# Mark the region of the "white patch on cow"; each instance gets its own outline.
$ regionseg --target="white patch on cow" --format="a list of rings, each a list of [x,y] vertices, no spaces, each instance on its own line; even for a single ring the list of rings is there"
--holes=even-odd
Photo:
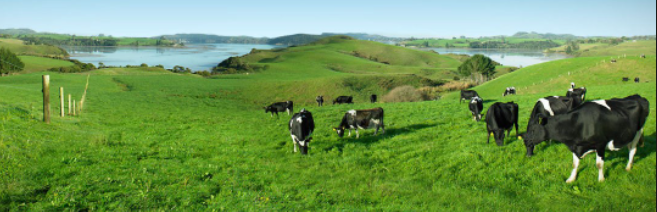
[[[299,117],[295,120],[300,124],[302,123],[302,117]]]
[[[599,182],[603,182],[605,180],[604,175],[603,169],[604,165],[604,160],[600,156],[596,154],[596,167],[598,168],[599,172],[599,179],[598,177]]]
[[[548,100],[544,98],[542,98],[538,100],[540,101],[538,102],[541,102],[544,108],[544,109],[550,113],[550,116],[554,116],[555,115],[552,109],[551,108],[550,104]]]
[[[611,140],[612,141],[608,142],[607,148],[612,151],[617,151],[621,149],[617,147],[614,147],[616,146],[612,143],[615,141]]]
[[[572,92],[575,90],[572,88],[567,91]]]
[[[356,110],[350,110],[347,112],[353,116],[356,116],[357,112]]]
[[[590,150],[586,152],[579,158],[583,158],[589,154],[593,152],[595,152],[595,150]]]
[[[610,106],[608,106],[605,100],[598,100],[596,101],[592,101],[595,103],[606,108],[611,111],[611,110]]]
[[[628,143],[629,153],[629,160],[627,165],[626,168],[627,171],[630,171],[632,167],[633,161],[634,156],[637,150],[637,146],[643,134],[644,129],[643,128],[637,132],[633,141],[629,144]]]
[[[303,141],[298,141],[300,146],[305,147],[307,143],[305,140]]]

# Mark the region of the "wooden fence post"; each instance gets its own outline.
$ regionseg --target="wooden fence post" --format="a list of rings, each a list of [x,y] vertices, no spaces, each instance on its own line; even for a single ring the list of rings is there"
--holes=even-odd
[[[65,117],[65,107],[64,103],[65,99],[64,94],[65,96],[64,92],[64,88],[62,87],[60,87],[60,115],[61,117]]]
[[[76,101],[73,101],[73,116],[76,116]]]
[[[43,121],[49,124],[50,122],[50,107],[49,88],[49,75],[44,75],[42,76],[43,88],[42,90],[43,94]]]
[[[68,96],[68,114],[71,115],[72,113],[71,108],[72,110],[71,106],[72,108],[72,101],[71,103],[72,99],[71,101],[72,98],[70,93]]]

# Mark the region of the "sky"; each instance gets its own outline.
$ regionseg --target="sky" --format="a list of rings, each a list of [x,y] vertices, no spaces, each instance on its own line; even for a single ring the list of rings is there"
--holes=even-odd
[[[146,37],[179,33],[201,33],[233,36],[242,35],[258,37],[274,37],[299,33],[318,34],[325,32],[345,33],[358,32],[400,37],[451,37],[464,35],[469,37],[511,35],[519,31],[533,31],[543,33],[572,34],[582,36],[625,36],[657,34],[656,25],[656,0],[551,0],[547,1],[527,0],[494,1],[490,0],[449,1],[413,0],[396,1],[382,0],[373,1],[345,0],[318,1],[306,0],[231,0],[190,0],[182,1],[160,0],[59,0],[55,1],[41,0],[0,0],[0,29],[13,28],[28,28],[38,31],[82,35],[97,35],[101,33],[118,37]]]

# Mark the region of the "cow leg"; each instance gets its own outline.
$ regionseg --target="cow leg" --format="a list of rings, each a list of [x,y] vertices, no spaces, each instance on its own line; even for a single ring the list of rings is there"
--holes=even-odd
[[[359,137],[359,133],[358,128],[355,129],[356,135],[357,140]]]
[[[598,168],[599,174],[598,180],[599,182],[603,182],[605,180],[604,175],[603,167],[604,165],[604,148],[603,146],[603,151],[597,151],[596,154],[596,167]]]
[[[349,128],[348,135],[350,138],[351,134],[351,128]]]
[[[573,169],[570,176],[566,181],[566,183],[570,183],[574,182],[577,176],[577,171],[579,164],[580,160],[574,152],[573,154]]]
[[[487,140],[487,144],[489,144],[491,132],[489,130],[488,132],[487,135],[488,133]]]
[[[635,154],[637,150],[637,145],[638,147],[639,142],[643,140],[643,129],[641,129],[641,130],[637,132],[633,141],[628,145],[629,153],[629,159],[628,163],[626,167],[626,171],[630,171],[632,167],[633,163],[633,159]]]
[[[378,126],[377,125],[374,135],[375,137],[378,133],[380,127]]]
[[[297,145],[298,145],[296,140],[294,136],[292,136],[293,143],[294,149],[294,153],[298,152],[297,151],[297,147],[298,149]]]
[[[287,114],[290,115],[290,109],[288,109],[290,108],[286,109]]]

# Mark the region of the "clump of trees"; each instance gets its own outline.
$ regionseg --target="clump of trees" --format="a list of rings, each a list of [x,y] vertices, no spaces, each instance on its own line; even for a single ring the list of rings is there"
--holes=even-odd
[[[88,71],[95,70],[97,69],[95,65],[91,63],[83,63],[79,61],[74,59],[71,59],[67,61],[69,61],[75,64],[73,66],[63,67],[54,68],[48,69],[48,71],[64,73],[79,73]]]
[[[458,68],[458,73],[463,76],[474,78],[472,79],[478,82],[489,81],[496,73],[495,68],[499,63],[496,62],[491,59],[490,58],[480,54],[476,54],[467,60],[460,66]]]
[[[22,71],[25,65],[16,54],[15,54],[8,49],[7,49],[3,47],[1,48],[0,49],[0,74],[4,75],[17,72]]]
[[[251,65],[246,62],[242,61],[241,57],[230,57],[220,63],[212,69],[212,74],[231,74],[244,73],[258,71],[265,70],[269,69],[269,65],[263,65],[265,66],[257,65]]]

